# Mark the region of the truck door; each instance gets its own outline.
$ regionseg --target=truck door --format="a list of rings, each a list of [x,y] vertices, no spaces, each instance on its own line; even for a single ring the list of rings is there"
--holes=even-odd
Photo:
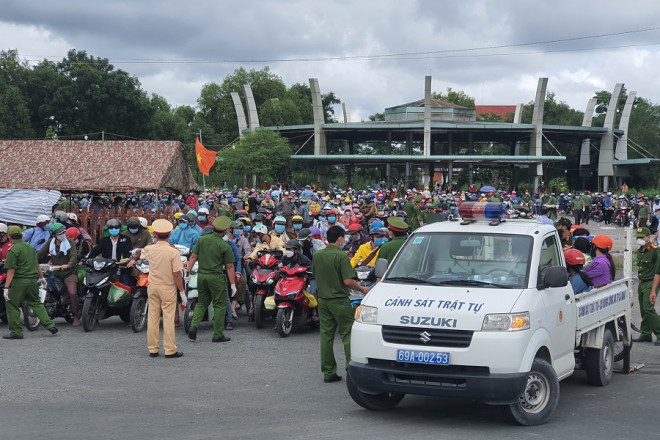
[[[545,326],[552,336],[551,354],[554,367],[560,377],[572,371],[575,363],[573,353],[575,342],[575,306],[573,293],[570,284],[565,287],[551,288],[547,287],[539,292],[543,297],[546,312],[544,318]],[[563,261],[560,257],[561,247],[556,234],[552,234],[544,237],[541,248],[541,256],[539,262],[539,275],[543,276],[546,268],[561,265]]]

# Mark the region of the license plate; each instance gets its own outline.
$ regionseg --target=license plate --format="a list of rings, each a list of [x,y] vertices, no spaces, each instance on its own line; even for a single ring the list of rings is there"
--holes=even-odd
[[[410,350],[397,350],[397,361],[401,362],[425,364],[438,365],[449,365],[450,361],[450,354],[442,352],[433,352]]]

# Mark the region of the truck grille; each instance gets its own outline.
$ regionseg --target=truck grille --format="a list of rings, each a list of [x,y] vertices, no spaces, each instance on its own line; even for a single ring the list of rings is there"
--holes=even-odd
[[[473,331],[461,330],[454,330],[391,326],[382,326],[382,336],[385,342],[400,344],[434,347],[447,347],[462,348],[469,347],[473,335]]]

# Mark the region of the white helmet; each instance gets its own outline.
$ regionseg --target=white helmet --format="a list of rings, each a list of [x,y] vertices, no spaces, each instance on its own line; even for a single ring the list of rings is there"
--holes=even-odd
[[[257,224],[253,229],[253,233],[256,234],[264,234],[264,235],[268,234],[268,229],[265,225],[261,224]]]
[[[209,214],[209,209],[205,207],[200,207],[198,211],[198,214]]]
[[[47,223],[50,221],[50,217],[42,214],[43,215],[39,215],[36,220],[36,223]]]
[[[76,214],[74,213],[68,213],[67,215],[68,219],[72,220],[76,222],[78,221],[78,218]]]
[[[0,233],[6,233],[8,232],[8,228],[6,224],[4,223],[0,223]]]
[[[146,218],[142,217],[138,217],[139,222],[142,227],[142,228],[146,229],[148,226],[148,222]]]

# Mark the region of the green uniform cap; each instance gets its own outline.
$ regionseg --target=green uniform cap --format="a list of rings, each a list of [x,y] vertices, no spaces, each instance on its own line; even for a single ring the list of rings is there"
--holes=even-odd
[[[398,217],[392,217],[394,216],[387,218],[387,222],[390,228],[390,229],[404,231],[408,229],[408,224],[404,221],[402,220]]]
[[[231,221],[229,217],[223,216],[219,216],[214,219],[213,224],[214,229],[223,231],[228,229],[231,225]]]
[[[642,238],[651,235],[651,232],[649,228],[645,227],[641,227],[636,230],[636,238]]]
[[[15,225],[12,226],[8,228],[8,235],[13,238],[19,237],[18,238],[22,237],[22,231],[20,227]]]

